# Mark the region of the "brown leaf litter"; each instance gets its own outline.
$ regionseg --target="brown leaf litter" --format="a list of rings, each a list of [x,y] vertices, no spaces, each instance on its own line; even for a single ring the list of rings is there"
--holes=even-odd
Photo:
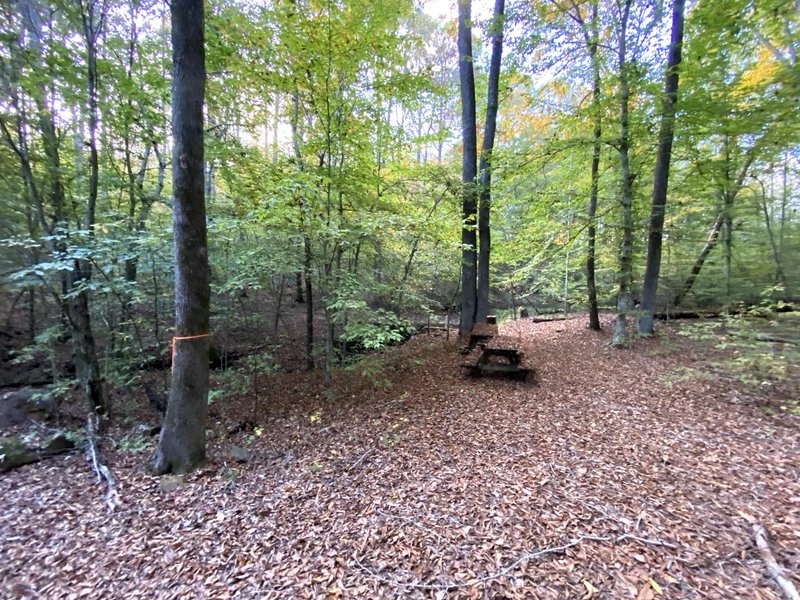
[[[551,323],[519,321],[501,326],[501,332],[524,352],[523,364],[536,370],[536,385],[494,378],[472,379],[462,376],[456,340],[423,335],[374,359],[366,377],[354,372],[337,372],[332,393],[324,390],[320,374],[276,374],[262,378],[256,430],[227,435],[230,425],[251,417],[252,397],[213,406],[209,464],[204,469],[164,485],[141,468],[153,446],[139,452],[101,441],[115,478],[120,504],[111,512],[85,458],[75,454],[12,471],[0,479],[4,509],[0,518],[0,594],[6,597],[55,598],[416,598],[780,598],[754,546],[749,519],[755,518],[768,530],[774,555],[797,585],[800,569],[800,445],[796,418],[775,419],[749,403],[731,402],[732,382],[684,375],[686,365],[703,372],[704,347],[667,333],[659,339],[637,341],[631,350],[607,348],[607,334],[586,331],[583,318]],[[253,453],[246,465],[230,459],[227,450],[236,445]]]

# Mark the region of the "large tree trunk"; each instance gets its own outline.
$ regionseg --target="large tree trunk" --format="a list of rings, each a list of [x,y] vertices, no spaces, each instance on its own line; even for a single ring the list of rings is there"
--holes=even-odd
[[[632,179],[629,160],[629,104],[630,94],[626,50],[628,17],[632,0],[625,0],[620,20],[618,63],[620,86],[619,98],[620,106],[620,125],[619,154],[621,170],[621,195],[620,200],[622,211],[622,240],[620,250],[618,270],[618,285],[617,312],[614,331],[611,342],[612,347],[622,347],[627,341],[626,329],[628,313],[631,307],[630,292],[630,285],[632,277]]]
[[[478,221],[479,231],[479,246],[477,280],[477,293],[476,322],[485,323],[488,312],[489,299],[490,255],[491,241],[490,228],[492,155],[494,147],[499,97],[499,81],[502,53],[504,9],[505,0],[496,0],[492,25],[492,49],[488,85],[486,116],[484,127],[484,136],[480,160],[480,197]]]
[[[203,107],[205,88],[204,17],[202,0],[173,0],[171,4],[173,63],[172,103],[173,155],[173,214],[175,269],[175,295],[176,315],[171,388],[167,409],[153,466],[155,473],[187,472],[205,461],[207,402],[209,382],[209,275],[204,190],[204,148]]]
[[[475,91],[472,48],[471,15],[471,0],[459,0],[458,33],[457,43],[458,47],[461,103],[462,153],[462,254],[461,277],[462,301],[459,331],[462,336],[473,330],[475,321],[477,296],[476,281],[477,277],[476,250],[477,149]]]
[[[685,0],[675,0],[673,6],[671,40],[668,57],[663,101],[662,105],[663,109],[654,175],[646,267],[642,289],[642,314],[639,320],[639,334],[653,335],[653,320],[661,261],[663,230],[667,197],[669,172],[674,132],[675,116],[679,82],[679,69],[683,40]]]

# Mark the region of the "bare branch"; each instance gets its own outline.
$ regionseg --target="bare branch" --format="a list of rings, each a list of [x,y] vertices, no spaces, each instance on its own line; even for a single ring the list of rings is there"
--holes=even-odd
[[[457,581],[449,583],[417,583],[400,581],[396,578],[383,575],[365,566],[355,554],[353,557],[356,563],[365,573],[382,582],[394,586],[412,589],[444,591],[472,587],[506,576],[520,565],[547,555],[561,553],[586,541],[618,543],[629,540],[653,546],[677,549],[676,546],[662,540],[641,537],[628,534],[623,534],[619,536],[604,536],[582,535],[564,544],[546,548],[523,554],[513,562],[491,574],[466,581]],[[789,600],[800,600],[800,598],[789,597]]]
[[[769,545],[766,531],[762,525],[753,522],[752,527],[756,545],[760,553],[762,561],[765,563],[769,574],[781,590],[786,600],[800,600],[800,594],[793,583],[784,575],[784,571],[777,562],[772,553]]]

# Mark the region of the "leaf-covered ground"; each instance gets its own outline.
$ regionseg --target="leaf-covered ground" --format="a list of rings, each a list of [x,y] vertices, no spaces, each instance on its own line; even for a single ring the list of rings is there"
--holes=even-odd
[[[459,365],[469,359],[456,353],[457,342],[423,334],[367,364],[368,378],[355,372],[336,374],[332,396],[318,374],[274,374],[259,380],[258,430],[227,434],[229,428],[252,414],[253,397],[214,407],[209,465],[182,480],[149,477],[141,466],[153,448],[103,440],[102,449],[116,478],[122,504],[113,513],[104,504],[104,492],[81,455],[54,458],[0,477],[0,595],[5,597],[182,598],[423,597],[452,598],[780,598],[752,541],[752,520],[766,526],[776,558],[800,586],[800,435],[795,416],[769,416],[729,380],[711,377],[704,346],[669,333],[657,339],[637,341],[631,350],[606,348],[607,333],[587,332],[583,319],[546,323],[516,322],[502,328],[525,353],[524,364],[536,370],[536,383],[464,378]],[[228,454],[233,445],[253,451],[250,463],[238,464]],[[126,431],[119,422],[108,433],[119,442]]]

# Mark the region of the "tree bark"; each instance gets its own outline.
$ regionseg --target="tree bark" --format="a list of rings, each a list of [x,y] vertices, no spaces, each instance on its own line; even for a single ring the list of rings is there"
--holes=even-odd
[[[305,302],[303,288],[303,275],[302,271],[298,271],[294,273],[295,279],[295,303],[302,304]]]
[[[596,216],[599,186],[599,171],[601,156],[602,114],[600,106],[601,96],[600,61],[598,50],[599,41],[598,20],[598,4],[596,0],[592,6],[591,38],[581,19],[581,23],[588,49],[592,66],[592,111],[593,131],[592,154],[589,201],[587,213],[588,224],[587,231],[586,275],[587,281],[587,291],[589,310],[589,329],[596,331],[601,331],[596,286]]]
[[[153,466],[155,473],[177,473],[189,471],[205,461],[207,403],[209,380],[209,276],[204,191],[204,148],[203,107],[205,87],[204,17],[202,0],[173,0],[170,7],[172,29],[173,79],[172,88],[173,172],[173,214],[175,269],[175,297],[176,315],[171,387],[167,409]]]
[[[476,187],[477,165],[477,149],[475,91],[473,64],[471,21],[471,0],[459,0],[458,9],[458,27],[457,42],[459,57],[459,69],[461,104],[462,152],[462,254],[461,275],[462,301],[459,333],[464,336],[473,329],[475,321],[477,296],[476,225],[477,191]]]
[[[591,21],[588,25],[576,0],[571,0],[571,12],[567,13],[580,26],[592,68],[592,88],[591,115],[593,126],[592,154],[589,199],[587,211],[587,236],[586,267],[587,297],[589,308],[589,329],[596,331],[601,331],[596,288],[596,218],[599,184],[599,172],[602,144],[601,140],[602,128],[600,63],[598,51],[599,41],[598,18],[598,0],[593,0]],[[565,290],[565,313],[566,309],[566,288]]]
[[[311,241],[308,235],[304,233],[303,239],[304,257],[304,268],[303,277],[305,285],[306,319],[306,366],[307,370],[311,371],[315,369],[314,348],[314,319],[313,296],[312,269],[312,250]]]
[[[671,39],[667,63],[664,94],[662,106],[663,110],[659,137],[652,196],[646,267],[642,288],[642,310],[644,314],[639,317],[639,334],[652,335],[658,282],[661,262],[663,231],[674,130],[679,83],[679,69],[683,40],[685,0],[674,0],[673,7]]]
[[[92,281],[92,264],[88,259],[74,260],[75,265],[68,277],[70,290],[78,292],[68,300],[70,319],[75,340],[75,361],[78,378],[85,392],[91,410],[102,413],[107,411],[103,390],[92,326],[87,285]],[[99,160],[97,146],[98,109],[97,86],[97,40],[102,30],[105,14],[95,15],[95,0],[89,0],[85,7],[81,1],[81,15],[84,39],[87,55],[87,86],[89,130],[89,169],[88,198],[83,225],[88,231],[90,237],[94,237],[99,181]]]
[[[479,251],[478,256],[476,322],[485,323],[489,308],[490,266],[491,237],[490,232],[492,155],[494,147],[499,99],[499,82],[502,52],[505,0],[496,0],[492,25],[492,50],[488,83],[486,118],[484,126],[484,136],[480,159],[480,195],[478,221]]]
[[[627,341],[626,328],[627,314],[631,307],[630,294],[630,285],[632,277],[632,179],[629,160],[629,107],[630,95],[626,49],[628,19],[632,0],[625,0],[620,19],[618,58],[618,65],[620,84],[619,100],[620,104],[620,135],[618,151],[621,169],[621,191],[620,202],[622,210],[622,239],[619,258],[618,275],[617,315],[611,343],[612,347],[622,347]]]

